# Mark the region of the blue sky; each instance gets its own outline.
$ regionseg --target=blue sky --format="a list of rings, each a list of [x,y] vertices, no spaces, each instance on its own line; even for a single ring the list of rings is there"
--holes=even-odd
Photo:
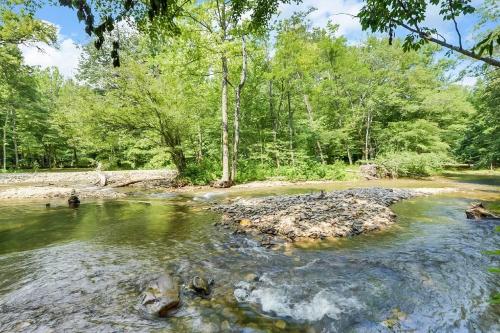
[[[88,42],[90,38],[85,34],[83,24],[79,23],[73,10],[56,6],[46,6],[37,12],[37,17],[56,25],[59,29],[59,49],[45,48],[45,52],[41,53],[35,48],[23,48],[24,55],[27,63],[33,65],[39,65],[43,67],[52,66],[57,66],[66,77],[71,77],[75,74],[80,54],[79,46]],[[357,0],[303,0],[301,5],[282,5],[280,18],[290,16],[294,11],[305,10],[311,6],[318,9],[309,16],[314,26],[324,27],[329,20],[339,24],[339,35],[343,35],[352,43],[357,43],[366,38],[368,32],[363,32],[357,20],[347,15],[334,15],[340,13],[347,13],[356,15],[362,6],[362,2]],[[426,25],[438,29],[448,42],[457,43],[457,37],[451,22],[443,22],[438,15],[439,9],[435,7],[429,7]],[[458,20],[465,45],[471,46],[471,32],[477,17],[469,16]],[[473,6],[477,6],[483,1],[479,0],[473,0]],[[399,31],[399,36],[404,36],[404,31]],[[473,83],[469,80],[468,84]]]

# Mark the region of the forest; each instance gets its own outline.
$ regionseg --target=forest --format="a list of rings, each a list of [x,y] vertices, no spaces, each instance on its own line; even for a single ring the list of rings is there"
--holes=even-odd
[[[478,168],[496,168],[500,159],[500,73],[497,67],[480,62],[470,66],[469,72],[478,78],[473,87],[460,85],[457,64],[464,62],[463,57],[446,57],[442,46],[425,42],[419,47],[409,47],[406,39],[396,37],[388,43],[386,36],[374,33],[358,43],[352,43],[338,33],[338,26],[333,20],[324,28],[315,27],[309,17],[314,8],[257,28],[245,19],[234,20],[235,7],[214,1],[190,4],[184,15],[176,18],[173,29],[158,29],[130,18],[118,22],[85,45],[76,78],[66,79],[55,69],[24,65],[20,45],[28,41],[56,44],[55,27],[36,19],[30,12],[13,9],[6,1],[0,9],[0,119],[2,140],[1,163],[4,171],[70,168],[101,168],[107,170],[176,168],[188,183],[203,184],[219,179],[226,182],[240,182],[273,178],[296,179],[343,179],[346,166],[376,162],[398,176],[418,176],[431,174],[446,164],[466,163]],[[478,13],[488,20],[499,12],[494,2],[487,1]],[[498,47],[492,46],[492,56],[498,55]]]

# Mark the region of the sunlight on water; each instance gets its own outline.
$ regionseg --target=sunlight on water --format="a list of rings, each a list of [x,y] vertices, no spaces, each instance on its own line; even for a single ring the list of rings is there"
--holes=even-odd
[[[297,244],[275,251],[260,247],[255,240],[217,229],[212,225],[220,217],[205,210],[207,200],[223,200],[227,197],[306,192],[322,188],[313,186],[232,192],[228,195],[138,193],[127,200],[83,203],[76,211],[62,205],[46,208],[40,203],[11,204],[0,206],[0,332],[81,331],[114,332],[118,331],[217,332],[229,326],[233,331],[258,332],[386,332],[406,330],[420,332],[492,332],[499,329],[498,320],[500,309],[488,303],[493,292],[499,288],[498,278],[486,269],[499,263],[495,257],[485,255],[483,251],[498,248],[500,235],[494,232],[495,221],[474,222],[465,219],[464,210],[472,201],[483,200],[490,209],[500,211],[498,186],[469,184],[457,192],[413,199],[396,204],[393,208],[398,216],[398,224],[384,231],[345,239]],[[204,274],[216,280],[210,300],[184,296],[183,306],[172,318],[160,320],[146,316],[138,306],[140,292],[147,282],[164,271],[171,271],[186,281],[194,274]],[[429,187],[427,181],[400,181],[400,186]],[[255,274],[258,278],[247,280],[248,273]]]

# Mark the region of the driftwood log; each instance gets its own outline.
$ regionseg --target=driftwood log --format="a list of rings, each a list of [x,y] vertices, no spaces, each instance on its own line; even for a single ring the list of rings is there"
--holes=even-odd
[[[492,213],[486,209],[482,203],[473,203],[465,212],[467,218],[470,219],[478,220],[485,219],[500,219],[500,217]]]

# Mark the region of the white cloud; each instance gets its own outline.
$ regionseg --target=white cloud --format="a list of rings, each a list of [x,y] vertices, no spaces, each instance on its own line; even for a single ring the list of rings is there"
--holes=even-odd
[[[463,86],[469,87],[473,87],[476,85],[478,78],[476,77],[467,76],[458,81],[457,83]]]
[[[307,8],[312,7],[316,8],[317,10],[309,15],[313,25],[317,27],[324,27],[330,19],[334,23],[339,25],[338,35],[343,35],[351,39],[359,40],[362,34],[361,26],[357,18],[350,16],[351,15],[357,15],[362,6],[362,2],[354,0],[305,0],[299,5],[282,5],[280,18],[289,17],[294,12],[307,10]]]
[[[57,67],[62,75],[66,78],[73,78],[76,74],[80,58],[82,51],[80,45],[73,40],[62,35],[58,26],[56,26],[58,29],[58,47],[48,46],[44,44],[38,43],[34,45],[25,46],[21,46],[21,50],[23,55],[25,64],[33,66],[39,66],[42,68]]]

